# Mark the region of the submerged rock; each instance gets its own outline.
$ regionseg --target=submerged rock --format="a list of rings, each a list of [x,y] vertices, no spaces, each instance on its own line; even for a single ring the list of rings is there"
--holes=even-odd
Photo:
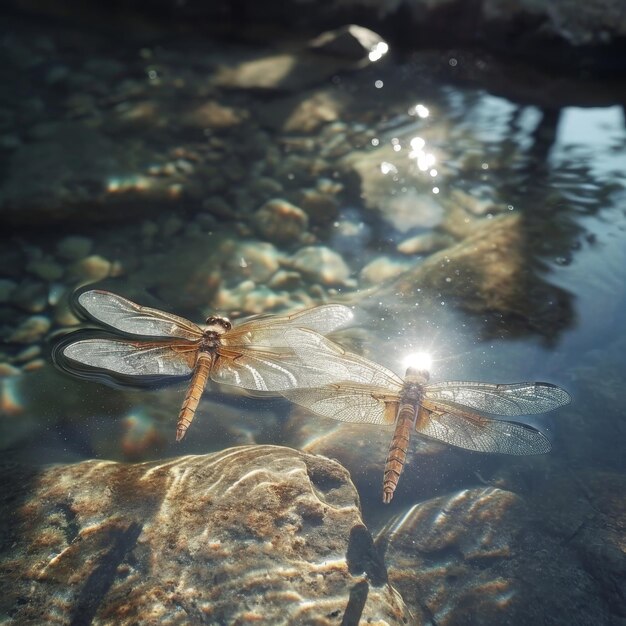
[[[72,261],[77,261],[88,256],[93,248],[93,241],[89,238],[81,236],[66,236],[58,242],[56,247],[57,253],[61,258]]]
[[[545,281],[540,274],[522,217],[516,213],[479,221],[468,236],[458,244],[434,254],[399,277],[388,286],[384,286],[365,298],[362,303],[376,303],[382,299],[401,298],[408,302],[421,302],[426,306],[429,301],[455,304],[463,310],[484,316],[488,323],[487,332],[498,334],[506,319],[507,333],[532,332],[552,339],[572,322],[573,316],[571,297],[566,291]]]
[[[6,340],[10,343],[28,344],[39,340],[50,330],[51,323],[48,317],[40,315],[35,315],[26,319]]]
[[[432,228],[438,226],[444,219],[444,208],[433,193],[433,180],[428,172],[436,162],[441,162],[441,155],[435,156],[429,144],[421,137],[395,138],[396,143],[387,144],[372,151],[357,151],[346,156],[342,162],[342,166],[359,181],[359,192],[367,208],[377,211],[383,219],[398,231],[404,233],[416,228]],[[440,171],[438,180],[440,185],[443,177]]]
[[[255,227],[264,238],[275,243],[298,243],[308,226],[308,218],[306,213],[298,207],[283,199],[277,198],[268,201],[256,211],[253,218]]]
[[[348,283],[351,271],[343,259],[342,256],[325,246],[309,246],[301,249],[292,257],[291,262],[292,267],[303,274],[309,279],[327,286],[338,285],[343,285]]]
[[[105,624],[254,623],[272,625],[282,623],[401,623],[406,619],[401,600],[387,584],[386,572],[360,516],[358,497],[344,468],[330,460],[275,446],[246,446],[209,455],[180,457],[163,462],[129,465],[94,460],[17,477],[15,467],[4,473],[4,512],[13,518],[0,572],[5,593],[0,601],[0,612],[12,616],[8,623],[94,623]]]
[[[417,615],[427,623],[446,625],[477,623],[485,625],[545,623],[557,614],[559,623],[583,624],[618,623],[626,607],[618,589],[626,567],[626,548],[622,539],[626,518],[623,504],[626,484],[619,475],[591,474],[578,481],[564,478],[548,481],[534,497],[523,498],[509,491],[491,486],[468,489],[415,505],[390,522],[376,540],[384,548],[390,580]]]

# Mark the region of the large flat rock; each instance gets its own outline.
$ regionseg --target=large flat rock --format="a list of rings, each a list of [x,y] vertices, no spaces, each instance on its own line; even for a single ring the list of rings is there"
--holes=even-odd
[[[179,457],[162,462],[131,465],[104,461],[88,461],[19,476],[15,467],[3,474],[3,523],[1,576],[4,592],[0,605],[3,623],[12,624],[288,624],[403,623],[403,604],[387,584],[386,570],[374,551],[372,540],[361,518],[358,497],[346,470],[334,461],[277,446],[243,446],[208,455]]]

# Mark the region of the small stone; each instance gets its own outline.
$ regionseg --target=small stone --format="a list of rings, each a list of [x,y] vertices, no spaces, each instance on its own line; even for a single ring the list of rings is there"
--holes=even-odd
[[[451,191],[449,198],[450,201],[474,215],[479,216],[483,216],[489,213],[499,212],[498,208],[492,201],[479,199],[464,191],[459,189],[456,189]]]
[[[405,240],[398,244],[397,249],[400,253],[408,255],[421,254],[428,254],[447,247],[454,244],[455,240],[451,237],[444,234],[433,232],[429,232],[420,234]]]
[[[219,196],[212,196],[205,199],[202,203],[203,210],[218,218],[227,218],[234,219],[237,215],[235,211],[224,199]]]
[[[0,279],[0,303],[5,303],[11,300],[12,295],[14,294],[17,288],[17,284],[15,281],[8,279]]]
[[[60,279],[63,275],[63,269],[59,264],[49,259],[44,260],[35,260],[28,263],[25,270],[43,280],[50,282]]]
[[[253,218],[256,229],[266,239],[275,243],[296,243],[308,227],[308,216],[303,210],[283,199],[272,199],[265,203],[255,214]]]
[[[310,47],[320,52],[331,55],[351,59],[356,61],[363,60],[367,62],[376,62],[388,52],[389,46],[377,33],[361,26],[351,24],[331,31],[324,32],[309,43]]]
[[[27,362],[36,358],[41,354],[41,347],[38,345],[32,345],[19,352],[14,358],[14,362],[19,363]]]
[[[283,186],[280,182],[268,177],[260,177],[251,181],[251,187],[254,192],[265,197],[281,194],[284,190]]]
[[[44,359],[36,359],[29,362],[22,366],[22,371],[27,372],[32,372],[40,369],[44,367],[46,363]]]
[[[351,271],[341,256],[329,248],[322,246],[309,246],[299,250],[291,259],[291,264],[293,268],[311,280],[327,286],[347,284]]]
[[[269,280],[274,273],[279,269],[282,257],[276,247],[269,243],[256,241],[245,241],[237,244],[231,249],[227,251],[229,255],[224,267],[226,271],[226,280],[239,282],[243,279],[250,279],[256,283],[263,283]]]
[[[359,276],[360,280],[366,284],[371,285],[379,284],[391,278],[398,276],[409,269],[413,265],[409,262],[404,260],[398,260],[384,256],[376,259],[367,264],[361,271]]]
[[[112,265],[110,261],[99,255],[92,255],[79,261],[72,266],[70,273],[77,278],[91,280],[95,281],[104,279],[111,275]]]
[[[31,313],[39,313],[45,310],[48,305],[48,291],[47,287],[44,283],[36,282],[24,282],[12,295],[11,302],[21,309]]]
[[[62,327],[75,326],[79,324],[83,321],[77,317],[70,306],[67,298],[64,298],[55,309],[54,314],[54,323]]]
[[[67,260],[78,260],[87,257],[92,250],[93,244],[92,240],[86,237],[78,236],[66,236],[58,243],[56,248],[58,256]]]
[[[311,223],[315,225],[326,225],[333,221],[337,217],[339,210],[339,206],[338,202],[334,196],[323,191],[316,189],[303,189],[300,193],[299,202],[309,217]]]
[[[37,341],[43,337],[49,330],[51,326],[51,322],[46,316],[36,315],[27,319],[8,337],[7,341],[10,343],[32,343]]]
[[[321,125],[335,121],[339,118],[341,109],[343,103],[336,97],[335,93],[320,92],[313,94],[307,98],[301,99],[299,103],[295,106],[283,124],[282,128],[284,132],[301,133],[311,133],[317,130]]]
[[[269,281],[268,285],[271,289],[288,290],[292,290],[300,286],[302,282],[301,275],[296,271],[278,270]]]
[[[57,283],[51,285],[49,289],[48,298],[48,304],[55,307],[64,296],[67,292],[67,287],[62,284]]]
[[[15,376],[19,376],[21,373],[20,369],[8,363],[4,362],[0,362],[0,378],[7,378]]]
[[[215,101],[209,101],[191,110],[182,116],[182,122],[185,126],[203,129],[209,128],[214,129],[218,129],[231,128],[239,125],[249,117],[248,111],[223,105]]]

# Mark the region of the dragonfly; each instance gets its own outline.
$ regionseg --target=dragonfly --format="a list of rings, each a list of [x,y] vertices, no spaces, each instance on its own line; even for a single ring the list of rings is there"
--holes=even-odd
[[[337,344],[318,334],[305,331],[297,335],[288,333],[286,339],[305,363],[323,363],[330,382],[320,387],[302,377],[299,388],[281,391],[286,398],[318,415],[345,422],[375,424],[394,428],[384,470],[383,485],[383,503],[391,502],[404,466],[412,432],[467,450],[514,455],[530,455],[546,453],[551,447],[549,440],[538,430],[523,423],[492,418],[485,413],[509,418],[546,412],[567,404],[571,398],[564,389],[547,382],[527,382],[508,384],[463,381],[429,382],[430,375],[427,369],[409,367],[403,379],[385,367],[358,355],[350,353]]]
[[[177,420],[176,441],[182,440],[193,419],[209,378],[215,382],[260,392],[277,392],[298,386],[300,379],[315,383],[327,380],[322,367],[310,367],[295,356],[294,352],[285,342],[285,332],[290,331],[293,342],[304,329],[325,334],[333,331],[350,321],[354,315],[347,306],[332,304],[323,305],[285,316],[258,316],[235,326],[226,317],[211,315],[204,325],[198,325],[182,317],[160,310],[139,305],[123,297],[104,290],[86,290],[76,295],[74,302],[78,312],[109,332],[77,331],[63,338],[54,349],[53,358],[58,367],[71,374],[85,378],[99,378],[122,385],[149,384],[184,378],[191,379]]]

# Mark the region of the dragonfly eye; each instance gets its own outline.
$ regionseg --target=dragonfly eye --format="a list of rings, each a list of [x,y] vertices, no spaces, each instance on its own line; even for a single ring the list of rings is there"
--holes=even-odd
[[[211,325],[218,325],[225,329],[226,331],[231,330],[232,326],[231,322],[227,318],[218,316],[211,316],[206,319],[206,325],[210,326]]]

